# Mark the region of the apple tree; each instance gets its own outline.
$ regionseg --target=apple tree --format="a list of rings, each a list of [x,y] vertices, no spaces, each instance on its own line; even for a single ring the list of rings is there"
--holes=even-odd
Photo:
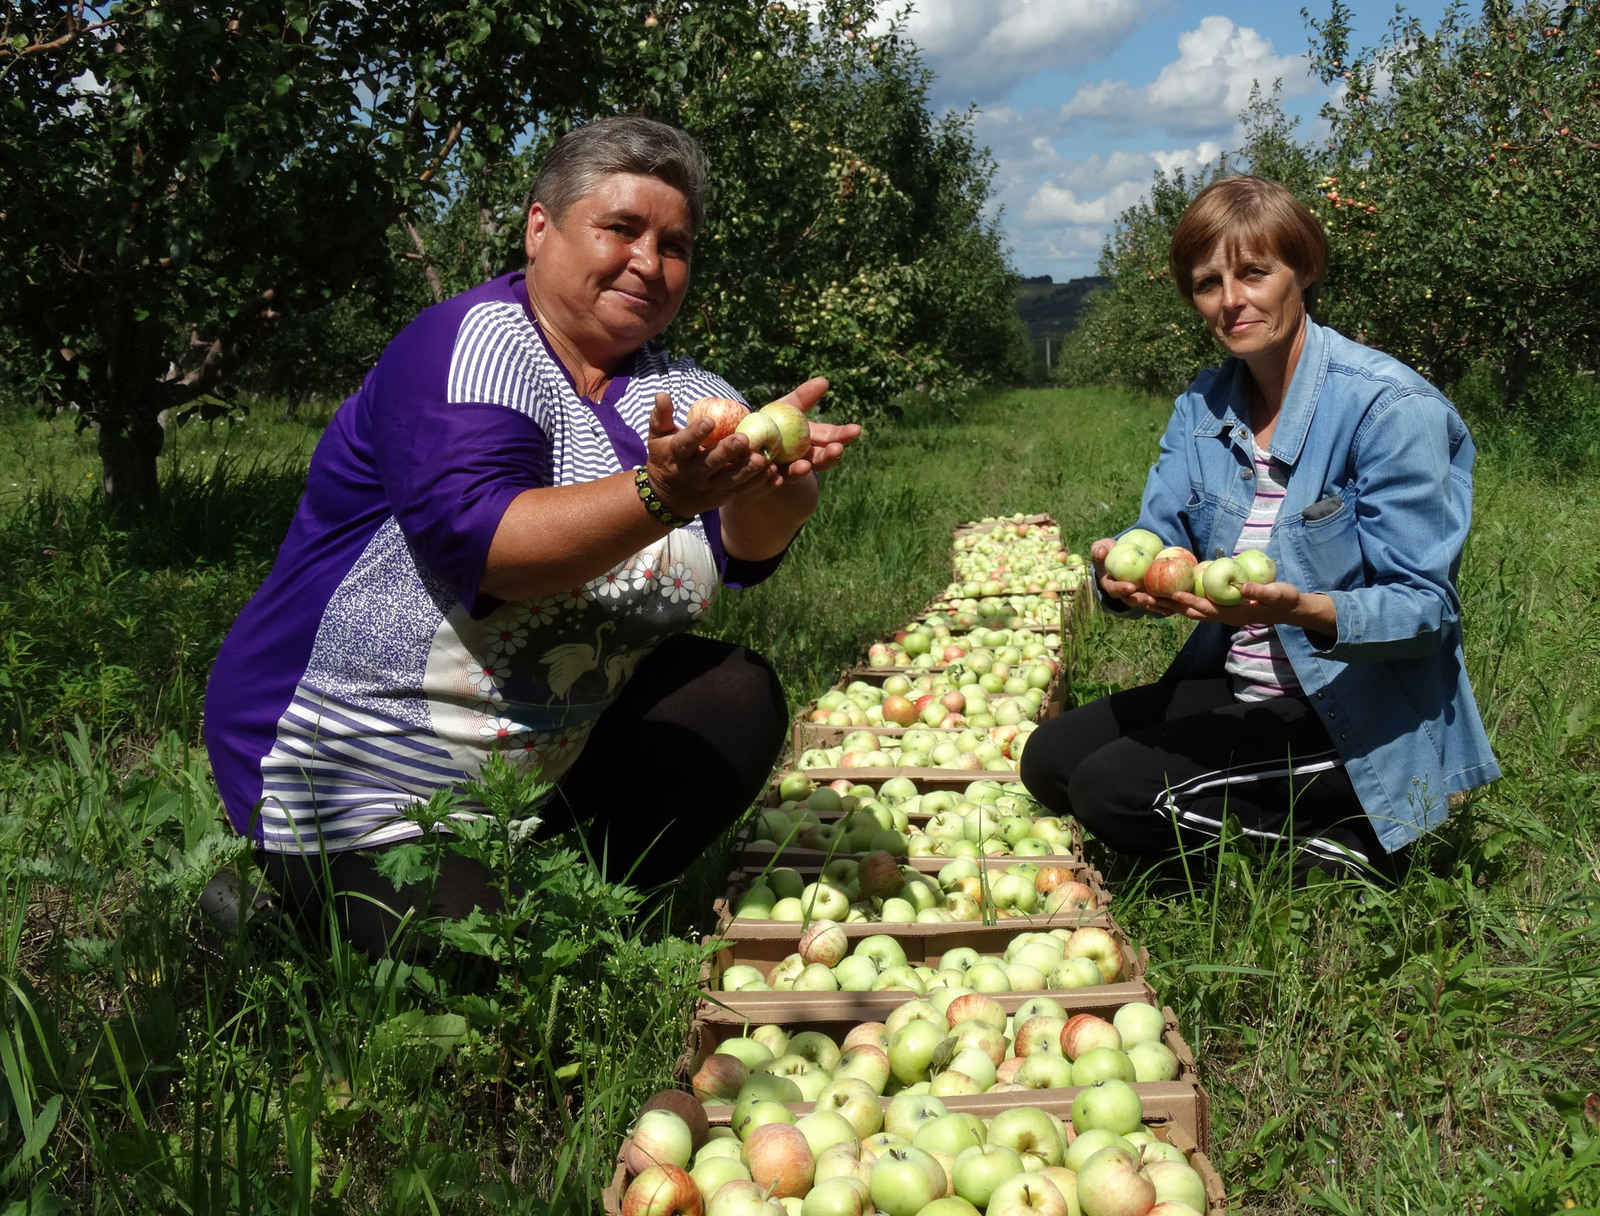
[[[397,0],[375,9],[356,0],[111,0],[13,0],[0,35],[0,336],[11,385],[44,404],[71,404],[97,432],[107,505],[122,512],[155,502],[163,416],[213,393],[286,318],[303,318],[361,286],[380,299],[395,281],[390,228],[441,186],[442,169],[496,154],[540,112],[569,110],[591,94],[618,45],[592,36],[601,4],[578,0],[464,0],[456,7]]]
[[[1332,128],[1332,145],[1314,202],[1335,247],[1327,300],[1330,318],[1348,333],[1398,356],[1441,384],[1453,383],[1471,366],[1487,362],[1497,370],[1506,404],[1519,400],[1532,373],[1547,359],[1593,370],[1600,347],[1600,15],[1591,4],[1542,0],[1521,4],[1488,0],[1476,22],[1453,6],[1432,33],[1415,19],[1397,21],[1378,50],[1358,53],[1349,44],[1349,9],[1335,0],[1329,18],[1315,24],[1314,69],[1340,93],[1323,111]]]

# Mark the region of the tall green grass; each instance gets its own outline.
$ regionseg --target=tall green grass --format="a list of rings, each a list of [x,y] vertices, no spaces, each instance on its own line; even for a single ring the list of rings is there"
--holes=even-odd
[[[252,419],[216,426],[226,452],[171,469],[163,512],[130,533],[108,528],[70,466],[1,511],[0,822],[0,1191],[34,1210],[323,1212],[594,1211],[621,1133],[641,1097],[668,1079],[687,1019],[719,860],[710,857],[667,913],[643,914],[633,892],[598,884],[573,853],[541,853],[532,902],[511,913],[542,945],[520,989],[447,961],[369,964],[328,936],[305,940],[268,923],[230,939],[191,912],[201,886],[220,869],[248,866],[223,822],[196,733],[206,667],[230,620],[268,567],[296,497],[307,446]],[[1506,777],[1462,802],[1398,889],[1379,893],[1333,882],[1297,890],[1241,840],[1189,880],[1144,877],[1105,855],[1120,918],[1152,957],[1151,981],[1178,1013],[1212,1097],[1218,1162],[1240,1212],[1551,1212],[1600,1205],[1600,1133],[1583,1102],[1600,1080],[1595,1052],[1600,1006],[1600,648],[1599,471],[1591,461],[1545,459],[1508,425],[1483,428],[1476,524],[1462,573],[1470,668]],[[961,518],[1049,510],[1076,548],[1131,521],[1167,406],[1091,390],[1004,393],[870,433],[826,484],[822,509],[768,584],[720,598],[708,627],[773,656],[796,705],[829,684],[869,639],[917,610],[946,581],[949,528]],[[1181,639],[1182,624],[1088,619],[1074,641],[1073,693],[1081,699],[1158,673]]]

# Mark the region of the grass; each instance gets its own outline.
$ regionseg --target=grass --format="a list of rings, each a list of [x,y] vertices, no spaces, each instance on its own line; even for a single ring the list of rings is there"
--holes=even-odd
[[[274,555],[317,427],[258,414],[187,433],[161,513],[127,533],[107,528],[81,475],[90,455],[62,422],[0,420],[0,481],[41,476],[0,508],[0,731],[0,1001],[0,1189],[17,1211],[506,1212],[594,1211],[621,1133],[641,1098],[668,1079],[687,1021],[718,858],[710,858],[665,913],[642,913],[635,892],[601,884],[566,846],[508,861],[503,827],[461,844],[519,866],[533,896],[467,934],[465,955],[371,966],[329,938],[304,941],[267,924],[236,939],[219,935],[189,910],[206,880],[243,859],[223,821],[198,737],[198,708],[210,655]],[[1122,922],[1151,955],[1151,982],[1178,1014],[1211,1096],[1217,1159],[1238,1212],[1547,1212],[1600,1206],[1600,1102],[1584,1103],[1600,1076],[1600,789],[1599,471],[1592,460],[1547,460],[1509,427],[1483,427],[1476,524],[1462,571],[1470,671],[1506,777],[1462,802],[1398,889],[1376,894],[1333,882],[1298,890],[1238,840],[1193,884],[1141,877],[1103,856]],[[903,621],[945,581],[949,527],[963,517],[1049,510],[1079,547],[1131,519],[1167,406],[1138,398],[1082,390],[1004,393],[874,432],[828,482],[821,511],[769,584],[720,599],[707,628],[768,653],[796,704],[816,694],[878,633]],[[1181,624],[1090,619],[1074,644],[1074,694],[1082,699],[1158,673],[1181,639]],[[496,786],[485,804],[512,807],[518,791]],[[417,927],[421,960],[440,929]]]

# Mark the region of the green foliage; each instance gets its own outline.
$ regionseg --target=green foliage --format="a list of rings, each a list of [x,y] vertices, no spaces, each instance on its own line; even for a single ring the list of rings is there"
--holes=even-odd
[[[346,0],[313,6],[258,0],[224,9],[196,0],[149,5],[120,0],[99,11],[28,0],[12,7],[0,59],[0,190],[7,199],[0,257],[11,271],[0,291],[0,346],[13,387],[48,407],[71,402],[97,434],[109,507],[147,507],[158,498],[159,415],[240,387],[290,397],[347,389],[417,306],[518,262],[531,170],[551,140],[576,122],[618,112],[646,112],[700,133],[715,156],[718,218],[701,243],[702,276],[676,339],[760,396],[824,369],[835,379],[838,409],[862,416],[908,387],[940,392],[1016,371],[1019,347],[998,228],[982,218],[993,164],[972,145],[968,115],[934,119],[927,110],[927,73],[895,35],[868,43],[869,0],[832,0],[815,11],[797,6],[482,0],[449,13],[413,0],[373,8]]]
[[[1412,365],[1436,383],[1448,386],[1475,370],[1492,374],[1500,403],[1536,411],[1549,393],[1529,390],[1545,372],[1560,382],[1570,369],[1593,369],[1600,354],[1600,270],[1593,198],[1600,194],[1600,25],[1592,6],[1550,0],[1512,5],[1490,0],[1475,23],[1455,4],[1432,34],[1415,19],[1398,19],[1380,49],[1356,52],[1350,45],[1348,7],[1336,0],[1327,19],[1315,24],[1314,65],[1326,82],[1345,86],[1323,113],[1333,135],[1324,148],[1301,142],[1273,99],[1256,95],[1243,116],[1246,140],[1211,176],[1246,170],[1283,182],[1319,216],[1330,239],[1330,263],[1318,307],[1319,319]],[[1170,395],[1219,356],[1194,315],[1172,288],[1165,267],[1170,235],[1184,207],[1206,180],[1157,175],[1150,198],[1123,213],[1101,258],[1114,283],[1063,348],[1060,376],[1067,383],[1119,382]]]
[[[1349,11],[1339,2],[1319,26],[1313,64],[1325,81],[1346,83],[1342,97],[1323,111],[1334,132],[1315,206],[1335,249],[1326,304],[1334,325],[1401,358],[1438,383],[1452,383],[1477,363],[1495,364],[1506,404],[1519,401],[1530,377],[1546,360],[1592,369],[1600,352],[1600,250],[1594,204],[1600,185],[1600,13],[1574,0],[1513,4],[1490,0],[1475,23],[1456,4],[1431,34],[1415,20],[1398,21],[1379,50],[1354,53],[1348,43]]]
[[[124,1211],[591,1211],[640,1098],[671,1078],[701,952],[640,918],[638,893],[600,880],[569,841],[526,842],[531,785],[496,769],[468,796],[490,814],[458,839],[397,851],[394,865],[422,876],[450,846],[497,867],[502,907],[459,925],[416,924],[410,960],[371,966],[329,935],[301,941],[269,922],[229,940],[192,913],[196,891],[216,872],[250,867],[224,823],[204,757],[164,728],[195,728],[149,680],[127,684],[108,716],[0,748],[0,1190],[35,1210]],[[1137,880],[1110,855],[1094,854],[1116,891],[1116,917],[1151,954],[1151,983],[1177,1014],[1211,1097],[1216,1159],[1238,1211],[1549,1212],[1600,1205],[1592,1090],[1600,958],[1591,873],[1600,849],[1600,568],[1570,558],[1600,545],[1599,463],[1547,458],[1593,433],[1580,377],[1540,407],[1568,409],[1574,431],[1481,427],[1475,526],[1461,572],[1468,666],[1506,777],[1464,801],[1397,891],[1379,893],[1331,883],[1296,891],[1243,840],[1229,841],[1213,880]],[[901,425],[878,424],[826,484],[823,509],[768,584],[718,600],[711,627],[773,656],[795,703],[810,697],[874,635],[920,606],[944,581],[951,524],[1002,510],[1051,511],[1076,549],[1130,520],[1169,405],[1127,393],[1080,390],[1001,393],[964,403],[960,416],[912,408]],[[83,542],[127,580],[159,557],[177,574],[261,568],[293,505],[258,471],[230,484],[240,507],[203,513],[204,495],[169,486],[171,541]],[[1072,693],[1080,699],[1159,674],[1182,638],[1182,623],[1087,617],[1074,640]],[[101,580],[71,568],[0,587],[4,610],[32,620],[94,603]],[[52,677],[69,686],[93,668],[93,653],[62,648]],[[152,634],[143,672],[173,669],[173,636]],[[38,530],[89,508],[60,495],[47,516],[5,526]],[[240,433],[295,434],[262,414],[233,423]],[[448,792],[415,813],[433,819],[462,805]],[[709,902],[698,895],[685,912],[702,928]]]

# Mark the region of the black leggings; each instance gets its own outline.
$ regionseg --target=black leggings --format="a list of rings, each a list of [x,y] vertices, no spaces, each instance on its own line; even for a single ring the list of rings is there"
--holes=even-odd
[[[1290,696],[1254,702],[1235,701],[1227,677],[1163,681],[1122,691],[1068,712],[1040,727],[1029,739],[1021,765],[1021,776],[1029,791],[1054,813],[1074,815],[1090,833],[1116,851],[1153,859],[1204,851],[1219,838],[1225,813],[1238,821],[1241,831],[1266,852],[1282,845],[1294,851],[1293,866],[1298,877],[1313,867],[1338,875],[1366,873],[1392,879],[1396,862],[1382,847],[1326,730],[1305,698]]]
[[[614,704],[602,715],[579,757],[542,809],[545,837],[581,824],[590,851],[609,878],[650,889],[675,879],[748,808],[764,786],[787,729],[787,704],[776,673],[764,659],[745,648],[695,635],[678,635],[668,640],[643,661]],[[257,854],[264,873],[283,898],[286,911],[304,927],[318,929],[329,889],[337,893],[334,908],[345,938],[375,958],[385,953],[402,916],[408,911],[457,918],[496,902],[489,872],[476,862],[446,852],[437,881],[395,887],[373,864],[381,847],[322,855]]]

